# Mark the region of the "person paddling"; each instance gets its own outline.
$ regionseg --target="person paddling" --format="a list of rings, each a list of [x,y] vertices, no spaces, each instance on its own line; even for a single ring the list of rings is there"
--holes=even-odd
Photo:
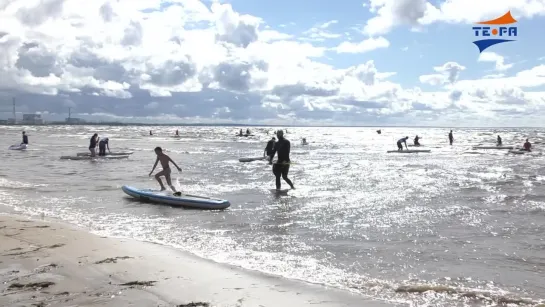
[[[28,145],[29,141],[28,140],[28,136],[27,136],[25,131],[23,131],[22,134],[22,141],[21,145],[22,144]]]
[[[532,145],[531,144],[529,141],[529,139],[526,139],[526,141],[523,146],[526,151],[530,152],[531,150]]]
[[[106,137],[101,139],[100,140],[98,144],[99,148],[99,156],[106,156],[106,147],[111,155],[111,152],[109,146],[109,139],[110,138]]]
[[[271,137],[273,138],[269,141],[268,142],[265,149],[264,150],[264,156],[270,157],[273,154],[274,148],[276,141],[275,137]]]
[[[159,172],[155,175],[156,180],[160,183],[161,191],[165,191],[166,189],[160,177],[164,176],[167,182],[167,183],[174,193],[175,196],[181,196],[181,192],[178,192],[172,184],[171,179],[171,170],[169,165],[170,161],[181,173],[182,170],[168,155],[164,154],[161,147],[156,147],[154,150],[157,156],[156,161],[149,175],[150,177],[160,161],[163,170]]]
[[[398,151],[402,151],[403,150],[403,146],[402,145],[404,142],[405,146],[405,147],[408,151],[407,143],[406,143],[409,138],[407,135],[406,137],[399,139],[397,142]]]
[[[278,141],[275,145],[272,154],[270,155],[269,164],[273,164],[272,160],[275,154],[278,153],[278,158],[276,162],[273,166],[272,171],[276,178],[276,191],[281,190],[281,177],[292,189],[296,189],[295,188],[292,182],[288,177],[289,170],[290,166],[290,160],[289,156],[290,150],[290,144],[289,140],[285,139],[284,135],[282,130],[278,130],[277,133]]]
[[[96,149],[98,141],[98,135],[99,134],[95,133],[90,140],[90,142],[89,149],[91,153],[91,157],[95,157],[96,155]]]

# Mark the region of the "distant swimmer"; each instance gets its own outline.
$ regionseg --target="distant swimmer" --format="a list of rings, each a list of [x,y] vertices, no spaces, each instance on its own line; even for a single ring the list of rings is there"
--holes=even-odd
[[[251,133],[249,128],[247,128],[246,133],[248,135],[252,134]]]
[[[276,178],[276,189],[279,190],[281,189],[281,184],[280,177],[293,189],[295,188],[292,182],[288,177],[289,170],[290,166],[290,160],[289,156],[290,152],[290,144],[289,140],[285,139],[283,135],[283,131],[279,130],[277,133],[278,141],[275,145],[272,153],[269,159],[269,164],[272,164],[272,160],[275,154],[278,153],[278,158],[276,162],[273,166],[273,173]]]
[[[497,146],[502,146],[502,140],[500,136],[498,134],[497,139]]]
[[[306,138],[302,138],[302,145],[307,145],[308,144]]]
[[[89,149],[91,153],[91,157],[95,157],[96,155],[96,149],[98,141],[98,135],[99,134],[95,133],[90,140],[90,142]]]
[[[453,139],[454,141],[453,134],[453,130],[450,130],[450,134],[449,132],[448,136],[450,144],[451,146],[453,143]]]
[[[180,131],[176,130],[175,135],[178,136],[179,136],[179,132]]]
[[[376,134],[381,134],[381,130],[380,129],[376,131],[378,133]]]
[[[22,144],[26,144],[27,145],[29,144],[28,137],[29,136],[27,136],[25,131],[23,131],[22,134]]]
[[[167,183],[174,193],[174,195],[179,196],[181,195],[181,192],[178,192],[172,184],[171,179],[171,170],[169,166],[169,162],[172,162],[180,172],[182,170],[168,155],[164,154],[161,147],[156,147],[154,150],[157,156],[157,159],[149,175],[150,177],[160,161],[163,170],[159,172],[155,175],[156,180],[158,181],[161,187],[161,191],[165,191],[166,189],[160,177],[163,176],[166,178]]]
[[[414,139],[414,146],[421,146],[421,143],[420,145],[419,140],[420,139],[417,134],[416,137]]]
[[[149,132],[150,137],[151,136],[153,135],[153,134],[151,130]]]
[[[402,138],[397,141],[397,143],[398,151],[402,151],[403,149],[403,148],[402,144],[404,143],[407,150],[408,150],[407,143],[405,142],[409,139],[408,135],[407,137]]]
[[[244,130],[240,129],[239,136],[243,136],[243,131]]]
[[[526,141],[524,144],[524,150],[529,151],[530,153],[532,145],[531,144],[527,138]]]
[[[265,155],[270,158],[271,155],[273,154],[276,141],[276,139],[275,137],[271,137],[273,138],[269,141],[268,142],[264,151],[264,155]]]
[[[111,153],[109,146],[109,139],[110,138],[106,137],[102,139],[101,138],[98,144],[99,148],[99,156],[106,156],[106,148],[109,150],[107,151]]]

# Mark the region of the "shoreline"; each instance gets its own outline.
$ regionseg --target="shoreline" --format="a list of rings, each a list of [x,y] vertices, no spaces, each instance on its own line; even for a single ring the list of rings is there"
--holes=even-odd
[[[77,226],[49,219],[40,220],[3,212],[0,216],[0,277],[2,293],[0,306],[71,306],[77,305],[92,306],[174,306],[182,307],[243,306],[322,306],[326,307],[343,306],[349,307],[354,306],[385,307],[394,305],[384,302],[375,301],[364,296],[346,291],[285,278],[214,262],[174,248],[150,242],[99,236]]]

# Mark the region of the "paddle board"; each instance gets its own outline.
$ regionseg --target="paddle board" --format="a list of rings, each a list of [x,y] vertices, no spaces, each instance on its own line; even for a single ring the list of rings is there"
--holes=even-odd
[[[113,152],[111,153],[106,153],[106,156],[119,156],[130,155],[134,153],[132,152]],[[90,152],[79,152],[81,153],[77,153],[77,156],[90,156]]]
[[[7,149],[12,150],[26,150],[27,148],[27,144],[14,144],[16,145],[12,145]]]
[[[279,189],[281,190],[274,189],[270,189],[271,193],[282,194],[287,194],[290,189]]]
[[[428,153],[432,151],[430,150],[424,150],[413,149],[409,150],[404,150],[400,151],[396,150],[387,151],[387,153]]]
[[[265,157],[252,157],[250,158],[241,158],[240,157],[239,162],[249,162],[261,160],[265,160],[267,158]]]
[[[512,146],[475,146],[471,149],[475,150],[478,149],[506,149],[511,150],[515,148]]]
[[[424,147],[424,145],[417,145],[412,144],[408,145],[408,147]]]
[[[507,152],[514,154],[524,154],[528,152],[528,151],[523,149],[520,149],[516,150],[510,150]]]
[[[65,160],[89,160],[98,159],[105,160],[120,159],[124,159],[129,157],[128,155],[122,156],[98,156],[98,155],[94,157],[88,156],[61,156],[60,159]]]
[[[184,194],[180,196],[174,196],[172,192],[162,191],[151,189],[140,189],[125,185],[121,188],[126,194],[142,201],[149,202],[159,203],[168,205],[204,209],[224,209],[229,207],[230,203],[228,200],[211,198],[207,197]]]

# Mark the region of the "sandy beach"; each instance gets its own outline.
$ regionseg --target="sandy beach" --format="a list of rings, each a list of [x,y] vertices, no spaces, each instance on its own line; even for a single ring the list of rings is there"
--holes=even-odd
[[[288,280],[218,264],[157,244],[98,236],[66,224],[42,220],[31,220],[20,216],[2,215],[0,221],[0,271],[1,287],[0,306],[190,306],[194,307],[215,306],[360,306],[388,306],[382,303],[370,302],[361,296],[322,287]]]

